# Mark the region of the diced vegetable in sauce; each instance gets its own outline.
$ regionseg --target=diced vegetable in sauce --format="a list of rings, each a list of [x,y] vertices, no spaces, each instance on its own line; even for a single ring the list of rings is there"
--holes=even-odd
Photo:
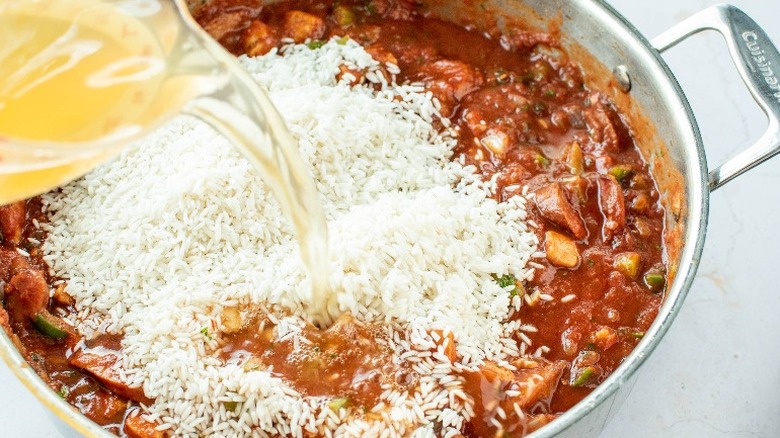
[[[632,279],[636,279],[639,275],[641,267],[641,255],[635,252],[627,252],[616,255],[614,264],[616,269],[628,278]]]
[[[659,270],[652,270],[645,274],[644,281],[648,288],[654,292],[660,292],[664,289],[665,285],[665,277],[663,272]]]
[[[224,333],[230,334],[240,331],[243,326],[243,320],[239,309],[235,307],[227,307],[222,312],[221,317],[223,328]]]
[[[65,338],[70,334],[66,323],[59,318],[51,314],[47,310],[42,310],[34,316],[33,322],[35,326],[41,333],[50,338],[59,340]]]
[[[578,143],[574,142],[569,147],[567,153],[567,163],[569,167],[570,172],[574,175],[581,175],[584,171],[584,156],[581,148]]]
[[[351,8],[343,5],[339,5],[334,8],[333,13],[333,17],[335,21],[338,25],[343,27],[351,25],[355,22],[355,15]]]
[[[346,408],[349,404],[349,398],[343,397],[339,398],[334,399],[328,403],[328,408],[337,413],[342,409]]]
[[[616,179],[619,183],[624,183],[633,172],[631,167],[626,165],[618,165],[609,169],[608,173]]]
[[[226,411],[232,412],[236,412],[240,403],[233,401],[228,401],[222,403]]]
[[[588,366],[579,371],[576,376],[572,382],[572,387],[581,387],[591,382],[596,374],[596,370],[594,367]]]

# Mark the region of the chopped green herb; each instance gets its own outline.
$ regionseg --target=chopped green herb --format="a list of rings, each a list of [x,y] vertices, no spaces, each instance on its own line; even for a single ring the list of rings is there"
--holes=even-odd
[[[516,283],[516,279],[513,275],[509,274],[506,274],[506,275],[496,278],[497,283],[500,287],[505,288],[509,286],[514,286]]]
[[[500,287],[505,289],[511,286],[511,290],[509,290],[510,296],[520,295],[522,292],[522,285],[518,285],[517,278],[510,274],[505,275],[500,277],[496,277],[495,279],[497,283]]]
[[[582,369],[578,372],[571,385],[571,386],[576,387],[581,387],[589,383],[594,376],[595,376],[596,372],[595,368],[589,366]]]
[[[318,49],[322,47],[326,44],[326,41],[320,40],[313,40],[306,44],[306,46],[310,49],[314,50]]]
[[[333,359],[337,358],[337,354],[333,353],[332,353],[328,356],[332,359]]]
[[[543,94],[547,97],[554,97],[556,96],[556,92],[553,90],[548,90]]]
[[[631,336],[637,339],[640,339],[644,337],[645,333],[646,332],[642,332],[636,331],[638,332],[633,332],[632,331]]]
[[[212,340],[212,336],[210,334],[208,327],[203,327],[200,331],[201,335],[202,334],[210,340]]]
[[[344,397],[342,398],[338,398],[334,399],[328,403],[328,407],[333,411],[337,413],[343,408],[347,407],[349,403],[349,398]]]
[[[69,395],[70,391],[68,387],[64,385],[63,384],[58,392],[58,395],[63,399],[67,399],[68,395]]]
[[[236,412],[239,403],[235,401],[229,401],[227,402],[223,402],[222,404],[225,408],[226,411],[232,412]]]
[[[345,45],[350,39],[350,37],[349,36],[345,36],[336,40],[337,44],[341,45]]]

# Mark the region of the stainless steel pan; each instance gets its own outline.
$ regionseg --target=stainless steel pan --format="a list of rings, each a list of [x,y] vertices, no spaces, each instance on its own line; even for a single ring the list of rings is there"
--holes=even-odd
[[[517,20],[543,29],[552,20],[560,19],[564,44],[575,59],[584,66],[590,83],[610,96],[630,119],[631,125],[642,145],[643,156],[650,161],[662,193],[662,201],[668,210],[666,242],[669,247],[669,263],[676,274],[668,289],[666,299],[657,319],[640,344],[618,369],[588,397],[557,420],[535,433],[532,437],[586,437],[598,435],[632,387],[636,373],[667,331],[678,312],[691,285],[700,259],[707,228],[709,194],[729,181],[780,152],[780,55],[763,30],[743,12],[729,5],[720,5],[704,10],[650,41],[607,4],[592,0],[490,0],[477,3],[430,0],[425,5],[443,18],[485,26],[511,27]],[[704,30],[715,30],[724,35],[729,52],[744,82],[769,119],[769,129],[754,145],[713,170],[708,169],[704,147],[695,118],[681,88],[661,55],[667,49]],[[0,355],[18,377],[49,410],[65,436],[111,437],[108,433],[76,412],[45,385],[27,365],[3,332],[0,336]]]

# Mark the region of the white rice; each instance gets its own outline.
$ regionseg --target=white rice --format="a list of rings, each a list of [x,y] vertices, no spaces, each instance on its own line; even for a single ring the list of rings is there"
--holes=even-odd
[[[134,148],[64,189],[43,197],[52,222],[40,225],[50,234],[42,249],[54,275],[66,280],[79,312],[71,321],[86,338],[100,331],[124,334],[122,373],[126,381],[156,400],[146,414],[177,436],[250,436],[319,434],[325,436],[433,436],[433,422],[440,424],[442,436],[454,436],[474,414],[471,398],[466,395],[454,370],[473,369],[488,359],[511,367],[506,361],[531,347],[513,340],[514,332],[536,330],[508,318],[523,303],[496,284],[493,276],[511,274],[523,280],[532,276],[528,261],[537,251],[538,242],[525,223],[525,200],[517,197],[501,205],[490,198],[495,182],[482,183],[474,169],[450,160],[453,132],[438,133],[431,124],[440,118],[435,100],[418,85],[388,85],[377,64],[358,44],[332,41],[316,51],[297,44],[256,59],[241,58],[242,64],[266,87],[285,118],[318,185],[330,225],[331,285],[337,293],[327,308],[334,317],[349,311],[359,320],[384,323],[395,361],[412,362],[421,378],[419,388],[408,394],[387,387],[375,411],[381,420],[369,420],[343,409],[338,415],[326,407],[328,399],[303,396],[266,371],[248,372],[236,365],[226,365],[212,353],[219,346],[218,329],[206,337],[200,330],[217,327],[224,307],[265,305],[293,316],[278,315],[276,337],[296,338],[305,319],[308,285],[289,224],[265,188],[261,176],[225,140],[203,124],[190,118],[179,118]],[[343,64],[371,71],[376,84],[353,87],[334,78]],[[452,365],[430,330],[437,329],[454,334],[460,361]],[[223,407],[227,401],[241,404],[234,414]]]

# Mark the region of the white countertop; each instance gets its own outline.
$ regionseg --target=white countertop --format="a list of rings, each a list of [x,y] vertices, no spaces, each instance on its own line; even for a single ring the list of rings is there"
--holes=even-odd
[[[767,437],[780,435],[780,274],[780,158],[775,158],[712,194],[707,243],[696,280],[681,313],[657,350],[646,362],[628,399],[603,434],[604,438],[618,437],[713,438]],[[700,124],[711,167],[755,141],[766,127],[765,119],[741,83],[727,54],[726,47],[716,34],[706,34],[692,39],[671,51],[666,57],[686,91]],[[12,375],[4,364],[0,364],[0,436],[16,438],[58,437],[43,409]],[[717,2],[713,0],[611,0],[612,4],[648,37],[652,37],[691,14]],[[780,44],[780,0],[731,0],[762,25],[776,43]]]

